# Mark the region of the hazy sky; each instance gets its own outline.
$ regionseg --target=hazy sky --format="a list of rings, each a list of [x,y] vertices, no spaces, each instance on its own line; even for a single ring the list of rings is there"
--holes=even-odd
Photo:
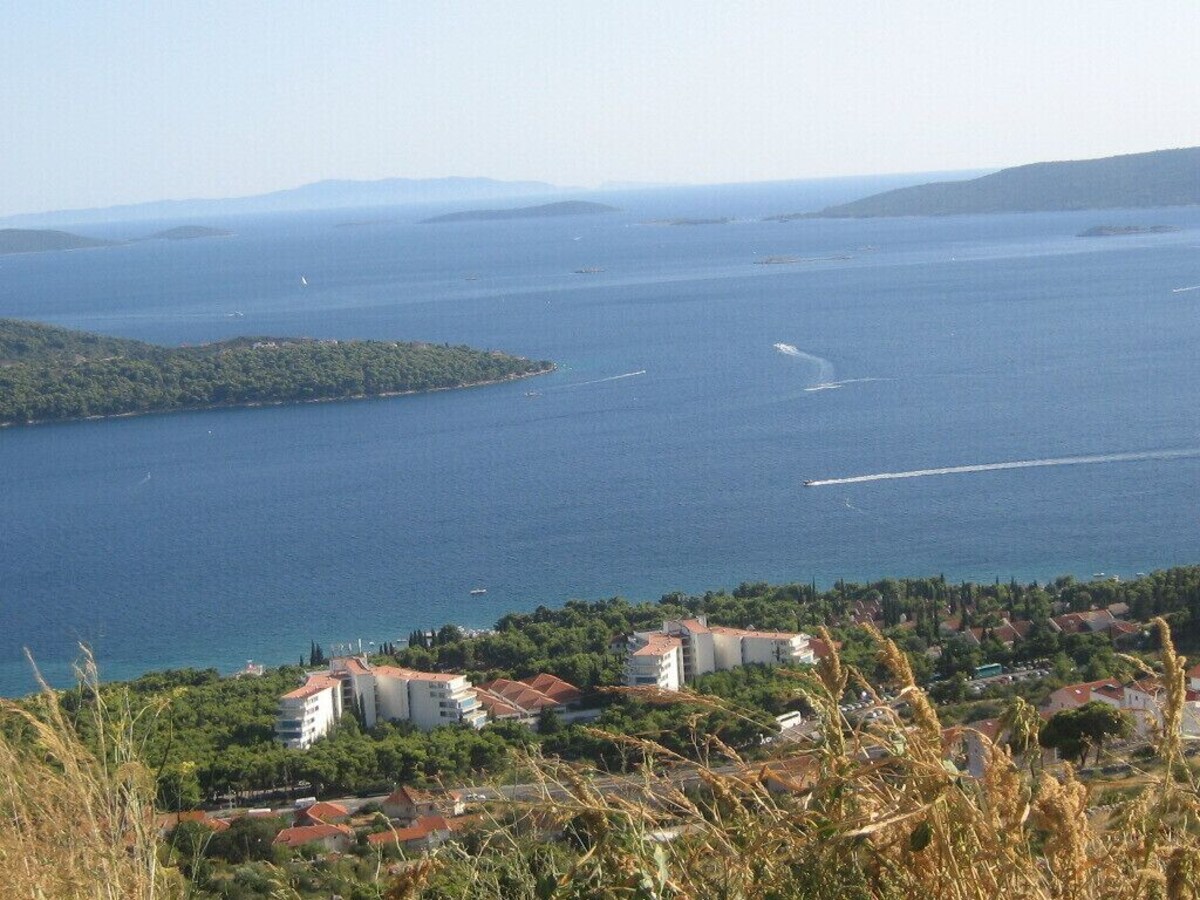
[[[345,3],[167,2],[137,3],[0,3],[0,214],[173,198],[235,196],[325,179],[476,175],[592,186],[606,180],[720,182],[989,167],[1200,144],[1200,4],[1193,0],[1053,2],[723,2],[469,2]]]

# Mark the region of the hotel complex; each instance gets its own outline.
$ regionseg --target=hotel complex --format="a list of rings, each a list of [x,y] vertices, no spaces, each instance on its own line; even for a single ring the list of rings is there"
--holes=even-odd
[[[423,731],[442,725],[459,723],[478,729],[486,723],[486,714],[477,699],[475,691],[463,675],[421,672],[392,666],[374,666],[361,658],[350,657],[331,660],[328,673],[311,674],[305,684],[281,697],[276,728],[276,736],[289,748],[305,749],[331,729],[345,712],[356,710],[368,729],[380,721],[409,721]]]
[[[629,686],[656,686],[664,690],[672,691],[702,675],[750,664],[813,663],[815,659],[809,636],[803,633],[767,632],[708,625],[705,616],[692,619],[664,621],[661,631],[634,632],[626,664],[625,683]]]

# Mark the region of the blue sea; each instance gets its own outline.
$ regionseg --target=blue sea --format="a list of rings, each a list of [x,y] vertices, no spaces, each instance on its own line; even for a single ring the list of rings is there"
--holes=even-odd
[[[517,383],[403,398],[198,412],[0,430],[0,695],[27,693],[34,685],[23,647],[55,684],[67,681],[81,641],[93,646],[105,678],[124,678],[152,668],[296,662],[315,639],[327,649],[376,643],[447,622],[486,627],[507,611],[617,595],[633,599],[735,586],[743,580],[802,581],[933,575],[980,581],[1133,573],[1200,561],[1200,422],[1200,292],[1174,290],[1200,284],[1200,209],[850,221],[765,222],[761,218],[871,193],[868,183],[831,182],[651,190],[598,197],[624,211],[586,218],[416,225],[431,210],[393,209],[204,221],[237,232],[229,238],[135,243],[101,250],[0,257],[0,314],[169,344],[251,335],[408,339],[469,344],[557,361],[555,374]],[[1179,233],[1084,239],[1076,233],[1100,223],[1180,225]],[[653,218],[733,217],[728,225],[642,225]],[[163,226],[126,224],[84,232],[131,237]],[[927,471],[927,475],[842,482],[838,479]]]

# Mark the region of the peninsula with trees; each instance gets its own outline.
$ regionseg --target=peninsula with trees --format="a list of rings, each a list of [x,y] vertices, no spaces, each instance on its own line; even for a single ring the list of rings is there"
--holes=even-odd
[[[377,397],[482,385],[550,372],[554,363],[469,347],[416,342],[319,340],[308,338],[239,337],[199,346],[166,347],[14,319],[0,319],[0,426],[42,422],[230,406],[246,406]]]
[[[1044,162],[1008,168],[975,179],[929,183],[896,189],[813,212],[787,214],[771,218],[776,221],[812,218],[856,218],[1063,211],[1170,207],[1200,205],[1200,147],[1156,151],[1088,160]]]
[[[93,238],[57,230],[35,229],[11,229],[0,229],[0,255],[24,253],[32,253],[114,246],[117,242]]]

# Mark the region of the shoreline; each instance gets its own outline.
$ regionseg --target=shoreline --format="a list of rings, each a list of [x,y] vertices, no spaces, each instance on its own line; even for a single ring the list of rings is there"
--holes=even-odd
[[[409,391],[394,391],[366,394],[269,401],[252,401],[136,411],[67,418],[0,422],[0,429],[30,427],[134,418],[147,416],[229,409],[258,408],[305,404],[329,403],[401,397],[464,389],[484,387],[550,374],[557,370],[557,365],[552,362],[548,368],[510,375],[495,379]]]

